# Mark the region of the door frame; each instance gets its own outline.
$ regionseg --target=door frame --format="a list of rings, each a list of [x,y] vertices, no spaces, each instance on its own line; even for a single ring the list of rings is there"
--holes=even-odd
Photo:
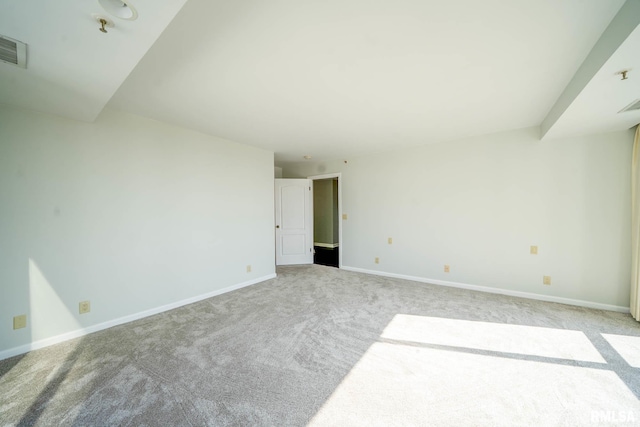
[[[343,238],[342,199],[342,182],[341,173],[331,173],[327,174],[310,176],[306,177],[312,181],[319,180],[337,178],[338,184],[338,214],[339,222],[338,220],[339,232],[339,264],[338,268],[343,268],[343,261],[342,263],[343,256],[343,246],[344,242]],[[312,224],[314,224],[315,220],[313,217],[313,208],[312,210]]]

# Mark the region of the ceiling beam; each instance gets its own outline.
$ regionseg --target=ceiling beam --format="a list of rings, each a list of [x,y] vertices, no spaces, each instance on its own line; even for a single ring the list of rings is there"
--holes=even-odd
[[[543,139],[596,74],[628,37],[640,24],[640,0],[627,0],[613,19],[573,77],[551,109],[541,124],[541,138]]]

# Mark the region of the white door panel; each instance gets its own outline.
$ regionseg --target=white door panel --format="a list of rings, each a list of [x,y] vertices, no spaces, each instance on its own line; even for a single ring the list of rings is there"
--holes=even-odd
[[[313,249],[312,236],[313,232],[312,213],[311,181],[307,179],[275,179],[276,234],[276,265],[313,264]]]
[[[287,183],[286,185],[281,187],[281,222],[280,226],[282,230],[301,230],[305,228],[305,208],[306,202],[305,197],[309,191],[306,183],[302,184],[304,187],[297,185],[291,185]]]
[[[304,255],[308,252],[308,248],[306,248],[304,235],[291,235],[283,234],[281,238],[282,244],[282,255]]]

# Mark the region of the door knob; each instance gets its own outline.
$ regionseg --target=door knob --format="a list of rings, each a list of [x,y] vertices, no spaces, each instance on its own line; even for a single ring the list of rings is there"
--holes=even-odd
[[[280,226],[278,225],[276,225],[276,228],[280,228]]]

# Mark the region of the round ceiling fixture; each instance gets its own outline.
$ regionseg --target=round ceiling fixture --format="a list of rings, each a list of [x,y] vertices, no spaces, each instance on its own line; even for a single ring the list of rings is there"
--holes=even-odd
[[[303,159],[309,160],[313,157],[310,155],[306,155],[302,157],[305,158]]]
[[[132,21],[137,19],[138,15],[137,11],[131,4],[129,0],[98,0],[99,4],[110,14],[118,18]]]

